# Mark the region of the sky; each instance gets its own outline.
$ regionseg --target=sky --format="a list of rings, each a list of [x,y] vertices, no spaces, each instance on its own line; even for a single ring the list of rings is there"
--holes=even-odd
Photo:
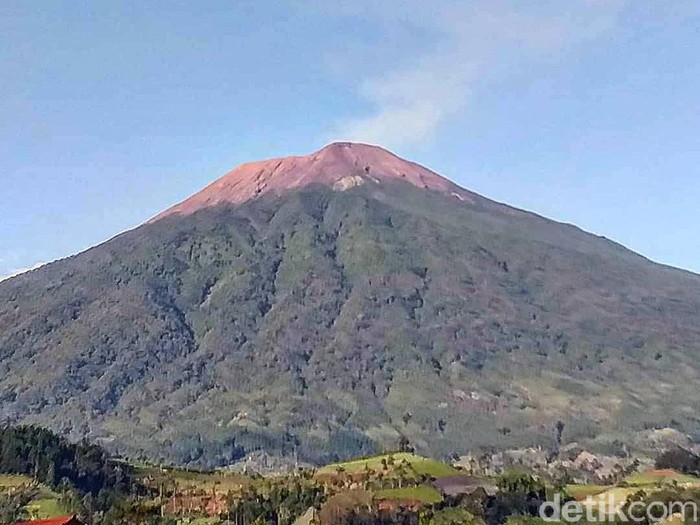
[[[78,252],[138,225],[244,161],[311,152],[336,139],[379,144],[488,197],[609,237],[656,261],[700,273],[700,59],[700,3],[696,0],[305,0],[153,1],[0,0],[0,278]]]

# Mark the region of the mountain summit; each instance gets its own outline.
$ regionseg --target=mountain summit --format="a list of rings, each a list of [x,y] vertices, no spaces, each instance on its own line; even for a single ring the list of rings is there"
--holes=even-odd
[[[458,186],[449,180],[418,164],[405,160],[378,146],[347,142],[334,142],[309,155],[284,157],[242,164],[196,194],[155,217],[154,221],[173,214],[188,215],[204,208],[225,204],[237,204],[257,197],[266,192],[281,192],[315,184],[321,184],[340,191],[364,184],[378,184],[382,182],[400,180],[421,188],[440,192],[467,202],[487,201],[481,197]]]

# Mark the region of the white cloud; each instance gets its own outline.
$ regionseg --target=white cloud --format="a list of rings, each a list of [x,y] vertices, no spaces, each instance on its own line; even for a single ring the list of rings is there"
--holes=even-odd
[[[379,143],[392,147],[421,142],[432,136],[442,123],[476,103],[480,89],[484,89],[492,82],[504,82],[515,72],[521,73],[539,62],[559,58],[572,47],[600,37],[613,28],[624,5],[624,0],[580,0],[508,1],[490,0],[425,2],[414,0],[376,2],[369,0],[354,0],[351,8],[344,4],[339,16],[362,17],[388,28],[407,27],[423,35],[429,35],[430,45],[424,45],[422,50],[411,47],[404,50],[403,66],[395,66],[395,60],[389,60],[382,72],[361,80],[357,84],[358,93],[373,108],[368,114],[339,122],[333,134],[334,139]],[[388,44],[383,42],[375,44],[377,54],[381,55]],[[397,33],[388,29],[387,34]]]
[[[0,276],[0,282],[22,274],[31,271],[35,270],[43,266],[48,263],[43,262],[39,262],[31,267],[13,270],[12,272],[4,277]]]

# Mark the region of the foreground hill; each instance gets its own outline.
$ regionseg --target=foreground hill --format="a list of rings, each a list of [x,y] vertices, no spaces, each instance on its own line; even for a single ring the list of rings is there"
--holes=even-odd
[[[114,451],[183,463],[227,464],[256,448],[320,463],[396,447],[403,436],[422,453],[446,455],[477,447],[554,444],[555,421],[565,421],[564,437],[610,449],[640,430],[667,425],[693,435],[697,430],[700,333],[700,277],[653,263],[606,239],[484,199],[379,148],[338,143],[309,156],[245,166],[147,224],[84,253],[0,283],[0,422],[38,422],[74,437],[97,439]],[[247,188],[239,199],[235,183]]]

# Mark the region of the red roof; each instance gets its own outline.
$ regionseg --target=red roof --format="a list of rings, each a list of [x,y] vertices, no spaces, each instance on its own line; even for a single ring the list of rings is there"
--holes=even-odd
[[[21,522],[17,522],[12,525],[68,525],[73,522],[79,523],[75,515],[68,515],[44,520],[40,520]]]

